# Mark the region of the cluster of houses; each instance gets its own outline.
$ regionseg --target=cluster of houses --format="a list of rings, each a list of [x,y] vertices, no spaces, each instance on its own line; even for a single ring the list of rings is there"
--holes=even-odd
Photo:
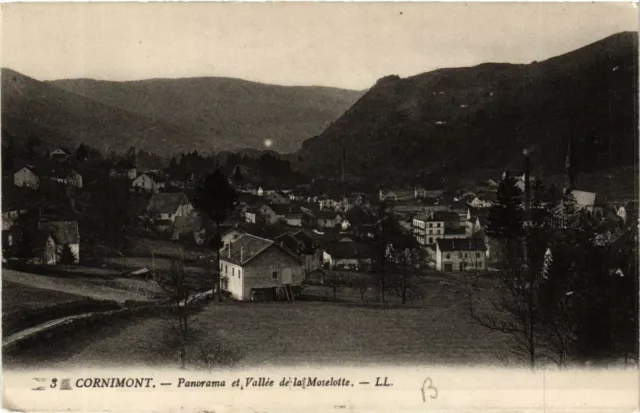
[[[239,201],[233,214],[222,224],[220,264],[224,287],[235,299],[246,300],[262,298],[294,297],[303,281],[320,268],[351,270],[367,270],[372,264],[372,250],[370,246],[375,219],[370,200],[364,193],[336,197],[314,194],[305,188],[282,190],[239,187]],[[480,193],[462,192],[454,198],[440,190],[417,187],[413,190],[380,190],[376,198],[392,204],[410,204],[416,208],[402,212],[401,208],[393,208],[401,224],[429,254],[433,269],[444,272],[487,271],[492,258],[491,243],[485,232],[489,209],[496,200],[497,181],[489,180]],[[201,245],[208,236],[206,220],[193,206],[188,195],[195,186],[194,174],[171,170],[140,171],[133,160],[124,160],[109,166],[106,178],[126,182],[132,192],[145,193],[145,215],[153,226],[166,230],[175,241],[187,237]],[[76,220],[38,215],[32,236],[34,245],[33,262],[41,264],[57,264],[64,248],[70,249],[76,262],[80,261],[80,229]],[[69,159],[69,152],[59,148],[52,152],[47,160],[39,165],[21,164],[13,173],[13,186],[21,192],[39,189],[46,181],[67,187],[83,188],[83,176]],[[633,199],[607,203],[599,194],[573,189],[572,193],[578,208],[586,210],[604,222],[623,222],[636,219],[637,204]],[[9,246],[15,245],[14,223],[31,208],[28,202],[2,196],[3,244]],[[261,225],[279,227],[281,231],[266,238],[258,235],[254,230]],[[532,183],[526,174],[517,178],[517,184],[526,193]],[[526,215],[531,212],[526,195],[523,202]]]

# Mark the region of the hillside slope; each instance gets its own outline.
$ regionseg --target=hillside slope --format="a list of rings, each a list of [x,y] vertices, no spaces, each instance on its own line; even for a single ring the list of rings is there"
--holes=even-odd
[[[230,78],[212,78],[158,79],[122,82],[100,81],[88,79],[71,79],[54,81],[49,84],[105,104],[139,115],[190,130],[197,135],[207,136],[214,142],[226,142],[221,146],[226,149],[245,148],[264,148],[264,139],[271,139],[273,143],[271,149],[281,152],[292,152],[299,149],[302,141],[321,132],[355,102],[364,92],[322,87],[291,87],[271,85]]]
[[[2,138],[11,137],[18,142],[32,136],[38,136],[45,145],[50,147],[61,145],[77,146],[80,142],[85,142],[105,152],[113,150],[121,151],[131,145],[148,146],[162,146],[168,148],[176,147],[173,137],[184,132],[171,124],[147,118],[68,92],[26,76],[9,69],[2,69]]]
[[[418,179],[431,173],[439,175],[468,174],[480,169],[518,167],[523,148],[533,150],[534,163],[543,173],[562,171],[569,138],[573,139],[578,171],[590,172],[618,165],[634,164],[637,154],[637,111],[636,104],[638,85],[637,57],[638,33],[627,32],[614,35],[569,53],[543,61],[524,65],[504,64],[487,64],[466,68],[442,69],[403,79],[393,75],[382,78],[348,111],[321,134],[305,141],[296,158],[301,169],[318,174],[338,174],[343,146],[347,153],[347,173],[375,181]]]

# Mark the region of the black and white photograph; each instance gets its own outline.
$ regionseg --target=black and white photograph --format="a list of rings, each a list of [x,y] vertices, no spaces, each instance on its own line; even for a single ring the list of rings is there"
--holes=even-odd
[[[237,369],[337,365],[349,367],[390,366],[502,367],[522,370],[592,368],[638,370],[638,11],[631,3],[7,3],[2,5],[1,133],[2,153],[2,371],[121,368],[160,369],[207,373]]]

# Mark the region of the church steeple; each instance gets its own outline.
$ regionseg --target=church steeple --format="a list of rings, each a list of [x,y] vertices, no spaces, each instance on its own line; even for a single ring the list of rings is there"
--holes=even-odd
[[[569,139],[567,151],[565,162],[565,191],[572,191],[575,187],[574,164],[575,160],[573,155],[572,140],[570,137]]]

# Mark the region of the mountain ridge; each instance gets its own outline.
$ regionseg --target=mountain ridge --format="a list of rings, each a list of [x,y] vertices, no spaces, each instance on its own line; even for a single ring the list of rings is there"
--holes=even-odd
[[[33,135],[39,135],[47,146],[56,146],[68,142],[73,145],[84,142],[106,152],[113,150],[121,151],[130,146],[167,156],[175,153],[196,150],[203,152],[250,148],[258,150],[269,149],[290,153],[298,148],[303,139],[318,133],[352,104],[363,92],[320,86],[279,86],[232,78],[214,78],[210,77],[170,79],[155,79],[123,82],[88,79],[67,79],[42,82],[9,68],[2,68],[2,87],[3,136],[12,136],[19,141]],[[265,139],[272,139],[272,147],[265,147]]]
[[[295,156],[297,167],[312,174],[322,173],[336,177],[341,173],[342,147],[347,155],[347,174],[373,181],[417,179],[432,174],[441,175],[463,173],[485,168],[519,167],[521,151],[526,148],[533,151],[534,161],[542,170],[553,173],[562,169],[569,137],[576,140],[580,170],[587,172],[613,165],[633,163],[637,140],[637,32],[622,32],[562,55],[529,64],[487,63],[461,68],[442,68],[404,78],[394,75],[384,76],[349,109],[321,134],[306,140]]]

